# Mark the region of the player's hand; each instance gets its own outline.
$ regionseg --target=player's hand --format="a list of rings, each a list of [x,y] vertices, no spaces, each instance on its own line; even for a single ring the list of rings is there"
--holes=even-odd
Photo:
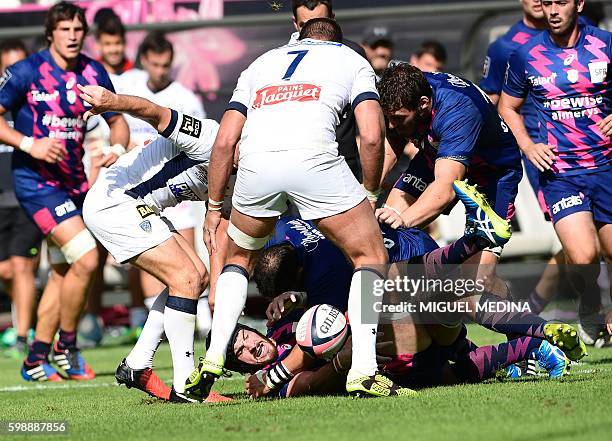
[[[265,383],[266,383],[265,379],[267,375],[267,371],[262,369],[252,375],[247,376],[245,380],[245,390],[250,397],[254,399],[267,395],[273,390],[268,388]]]
[[[271,301],[266,311],[266,315],[268,319],[267,325],[268,327],[295,309],[300,303],[300,296],[302,294],[292,291],[288,291],[278,296]]]
[[[612,309],[606,313],[605,319],[606,327],[606,328],[609,335],[612,335]]]
[[[93,115],[100,114],[113,109],[116,104],[117,95],[101,86],[95,85],[76,85],[81,92],[80,97],[86,102],[91,105],[91,109],[84,114],[84,119],[86,120]]]
[[[395,210],[385,207],[377,209],[375,213],[376,217],[379,222],[384,223],[390,226],[391,228],[396,229],[405,225],[404,221],[399,213]]]
[[[217,228],[218,228],[221,221],[222,216],[221,211],[212,211],[208,210],[206,214],[204,226],[204,238],[206,246],[210,255],[217,250],[216,235]]]
[[[54,164],[62,161],[68,154],[63,142],[61,140],[49,138],[43,138],[35,139],[29,154],[33,157],[37,159],[43,160],[49,163]]]
[[[612,137],[612,115],[608,115],[607,117],[601,120],[596,124],[599,129],[600,129],[604,136]]]
[[[116,153],[110,153],[106,155],[101,155],[96,158],[93,162],[93,166],[100,168],[103,167],[109,167],[117,161],[119,157]]]
[[[553,146],[547,144],[539,143],[529,144],[523,151],[525,155],[536,167],[539,171],[543,172],[551,169],[554,162],[555,156],[553,150]]]

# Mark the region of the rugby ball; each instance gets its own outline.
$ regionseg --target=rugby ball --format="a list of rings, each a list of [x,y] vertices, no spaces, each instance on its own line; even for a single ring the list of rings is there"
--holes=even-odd
[[[301,349],[312,357],[330,360],[343,346],[348,336],[348,328],[346,319],[343,313],[338,309],[328,304],[321,304],[312,307],[303,314],[298,323],[296,331],[296,342]]]

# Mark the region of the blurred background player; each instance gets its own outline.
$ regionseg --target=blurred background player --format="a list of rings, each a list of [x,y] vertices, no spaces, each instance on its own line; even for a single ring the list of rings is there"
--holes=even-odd
[[[348,106],[341,113],[340,121],[336,128],[336,140],[338,143],[338,151],[340,155],[344,157],[353,174],[360,183],[362,180],[362,173],[357,141],[357,129],[352,107]],[[296,31],[291,36],[290,42],[296,42],[299,38],[299,33],[304,25],[309,19],[318,18],[328,18],[335,19],[332,2],[331,0],[292,0],[293,23]],[[365,51],[361,45],[351,40],[344,38],[342,43],[352,49],[364,58],[367,58]]]
[[[45,34],[50,47],[12,66],[5,72],[0,90],[0,114],[12,111],[15,129],[10,128],[4,118],[0,118],[0,141],[15,147],[12,164],[15,193],[21,205],[54,247],[52,283],[48,284],[39,305],[36,336],[21,370],[23,378],[31,381],[60,380],[57,370],[47,362],[55,334],[59,326],[59,339],[53,346],[52,359],[66,377],[74,379],[91,379],[95,375],[81,356],[77,346],[76,330],[79,318],[86,301],[87,292],[98,258],[95,239],[86,229],[81,216],[82,203],[89,187],[82,162],[85,125],[83,118],[85,107],[78,95],[77,84],[101,84],[113,89],[103,66],[80,53],[88,29],[83,10],[71,3],[61,2],[49,9],[45,23]],[[127,124],[120,115],[110,113],[105,116],[111,128],[113,142],[125,144],[128,140]],[[118,157],[112,153],[105,156],[105,165],[111,165]]]
[[[444,70],[447,59],[447,52],[444,46],[440,42],[433,40],[429,40],[422,42],[419,48],[410,58],[410,64],[418,68],[424,72],[440,72]]]
[[[139,48],[139,60],[144,70],[133,69],[121,76],[119,90],[123,90],[131,95],[145,98],[160,106],[169,107],[198,119],[206,119],[206,113],[200,100],[194,93],[172,79],[172,67],[174,55],[174,50],[172,44],[163,33],[151,32],[145,37]],[[163,211],[163,216],[169,219],[180,234],[193,247],[195,243],[195,228],[198,222],[196,218],[195,203],[190,201],[185,201],[175,207],[168,208]],[[155,296],[164,289],[164,285],[158,280],[149,274],[132,268],[130,278],[134,282],[131,287],[132,292],[141,289],[144,296],[146,305],[150,309],[155,300]],[[145,144],[158,136],[156,130],[145,121],[126,115],[126,119],[130,129],[130,146]],[[200,305],[207,307],[207,300],[201,300]],[[206,329],[209,324],[200,324]]]
[[[572,286],[581,298],[579,312],[582,329],[590,328],[596,338],[603,326],[603,320],[598,316],[601,305],[597,280],[601,253],[609,262],[612,251],[612,209],[612,186],[610,181],[612,162],[610,99],[611,88],[608,70],[611,58],[612,34],[594,27],[580,23],[579,14],[585,5],[583,0],[559,1],[542,1],[542,9],[549,29],[533,37],[514,51],[510,58],[498,110],[513,131],[524,155],[539,170],[539,183],[556,232],[562,244],[567,262],[567,272]],[[531,120],[521,118],[520,110],[530,98],[535,107],[539,129],[535,138],[531,136],[526,124]]]
[[[37,265],[42,237],[41,233],[19,205],[14,193],[11,169],[11,160],[13,148],[9,146],[0,145],[0,277],[12,301],[12,309],[13,327],[4,332],[1,344],[12,346],[5,352],[6,356],[21,358],[27,354],[27,335],[32,325],[32,316],[35,302],[36,292],[34,271]],[[13,64],[26,58],[27,52],[25,45],[19,40],[6,40],[0,44],[0,74],[4,73],[5,69]],[[7,114],[7,121],[12,128],[13,122]]]
[[[394,46],[392,36],[390,30],[385,26],[380,25],[368,28],[365,32],[362,39],[362,46],[366,52],[366,56],[378,78],[388,66],[393,57],[393,50]]]

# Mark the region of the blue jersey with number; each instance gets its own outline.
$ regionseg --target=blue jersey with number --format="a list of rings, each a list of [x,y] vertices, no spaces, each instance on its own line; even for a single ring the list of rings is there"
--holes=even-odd
[[[266,247],[288,242],[294,247],[298,254],[300,263],[303,269],[304,289],[307,293],[309,306],[324,303],[330,304],[343,311],[347,310],[348,294],[353,273],[353,269],[340,250],[317,229],[312,222],[289,216],[280,218],[276,225],[274,236],[268,243]],[[427,233],[415,228],[403,228],[395,230],[386,225],[380,225],[385,246],[388,250],[390,263],[411,260],[437,248],[437,244]]]
[[[580,26],[578,40],[574,46],[565,48],[556,45],[546,30],[515,51],[510,58],[507,76],[503,91],[511,96],[519,98],[532,97],[536,107],[540,129],[540,140],[554,146],[555,159],[552,168],[553,173],[569,175],[587,173],[609,167],[612,163],[612,145],[610,137],[603,134],[596,124],[609,115],[612,109],[612,84],[609,67],[612,56],[612,33],[590,26]]]

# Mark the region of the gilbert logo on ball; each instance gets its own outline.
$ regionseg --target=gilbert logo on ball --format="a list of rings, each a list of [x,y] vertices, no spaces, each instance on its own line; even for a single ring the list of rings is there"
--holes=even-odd
[[[346,319],[343,313],[333,306],[326,304],[323,304],[314,306],[307,310],[299,320],[296,331],[296,339],[297,343],[302,350],[313,357],[329,360],[343,347],[348,335],[348,328]]]

